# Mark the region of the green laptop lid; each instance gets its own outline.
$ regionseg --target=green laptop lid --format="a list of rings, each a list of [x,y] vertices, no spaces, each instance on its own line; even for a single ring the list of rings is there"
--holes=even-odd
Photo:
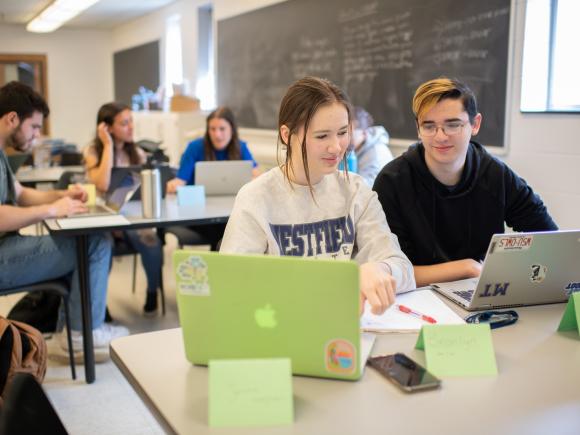
[[[343,379],[358,379],[362,372],[359,361],[360,343],[359,316],[358,265],[353,262],[302,258],[247,255],[229,255],[210,252],[179,250],[173,254],[179,317],[183,332],[186,356],[192,363],[205,365],[212,359],[265,358],[287,357],[291,359],[293,374]]]

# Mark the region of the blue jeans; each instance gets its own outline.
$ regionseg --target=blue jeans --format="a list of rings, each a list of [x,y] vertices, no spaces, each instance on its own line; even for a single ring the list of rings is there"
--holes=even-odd
[[[160,284],[163,255],[161,242],[154,231],[150,229],[144,229],[142,230],[128,230],[123,233],[125,238],[132,247],[140,254],[143,266],[147,279],[147,292],[155,294]]]
[[[74,237],[32,236],[10,235],[0,239],[0,289],[15,287],[68,276],[70,280],[70,302],[71,328],[78,331],[82,331],[82,316],[77,262],[76,241]],[[111,247],[110,241],[105,237],[97,235],[88,237],[88,251],[93,329],[99,328],[104,322]]]

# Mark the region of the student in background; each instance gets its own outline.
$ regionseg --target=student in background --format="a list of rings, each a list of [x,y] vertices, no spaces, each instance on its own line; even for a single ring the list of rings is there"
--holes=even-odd
[[[87,194],[79,185],[67,190],[43,191],[21,186],[9,168],[3,149],[8,137],[17,149],[26,149],[39,137],[44,119],[50,111],[43,98],[29,87],[17,82],[10,82],[0,89],[0,289],[26,285],[66,276],[70,277],[70,302],[73,351],[83,352],[82,319],[77,261],[76,241],[74,237],[44,236],[22,236],[17,232],[21,229],[49,218],[60,218],[86,211]],[[88,254],[92,318],[93,322],[93,340],[97,356],[108,357],[109,342],[113,339],[128,334],[127,328],[104,324],[107,287],[111,248],[109,240],[96,234],[88,237]],[[68,346],[64,329],[58,336],[60,345],[66,350]]]
[[[93,143],[85,149],[84,157],[89,181],[95,184],[98,191],[104,193],[108,191],[110,185],[112,168],[119,167],[137,166],[146,163],[146,153],[133,142],[133,129],[132,112],[126,105],[114,102],[105,104],[99,109],[97,117],[97,132]],[[145,315],[154,315],[157,311],[157,290],[160,285],[162,261],[162,245],[154,229],[140,229],[136,230],[117,231],[113,233],[113,238],[122,239],[136,250],[140,255],[147,279],[146,301],[143,309]]]
[[[257,164],[254,160],[245,142],[239,139],[235,118],[231,110],[226,107],[220,107],[209,114],[206,120],[206,131],[204,137],[196,139],[190,142],[182,156],[179,169],[176,177],[167,183],[167,193],[175,193],[178,186],[190,185],[194,184],[195,176],[195,164],[200,161],[229,160],[252,160],[254,168],[254,176],[258,175]]]
[[[238,194],[225,233],[220,252],[303,256],[343,260],[354,259],[360,266],[360,282],[361,302],[368,300],[374,313],[381,313],[394,302],[395,292],[415,288],[412,265],[400,249],[396,238],[390,231],[376,195],[357,174],[336,171],[350,142],[351,107],[345,93],[329,81],[313,77],[307,77],[294,83],[287,91],[281,103],[278,123],[279,141],[286,150],[286,161],[244,186]]]
[[[389,163],[378,175],[373,188],[377,193],[392,231],[398,236],[402,249],[414,264],[415,276],[418,285],[476,277],[481,274],[481,262],[484,258],[492,235],[504,232],[505,224],[517,231],[557,230],[557,228],[542,201],[524,181],[504,163],[493,157],[478,143],[472,140],[481,127],[482,115],[478,113],[475,95],[463,82],[446,78],[438,78],[424,83],[417,88],[412,104],[420,140],[401,156]]]
[[[253,164],[253,174],[255,178],[258,174],[257,164],[250,153],[246,142],[239,140],[236,122],[232,111],[226,107],[219,107],[208,115],[206,122],[206,131],[204,137],[196,139],[190,142],[181,158],[180,166],[176,178],[167,182],[167,193],[174,193],[179,186],[190,185],[194,184],[195,176],[195,163],[201,161],[230,160],[251,160]],[[210,244],[212,250],[216,250],[223,236],[225,225],[221,224],[212,224],[189,227],[173,227],[168,231],[175,234],[182,240],[187,240],[197,235]]]
[[[367,111],[360,107],[354,107],[353,131],[352,136],[352,143],[356,154],[358,169],[357,173],[362,177],[369,186],[372,186],[379,171],[394,158],[388,146],[389,140],[389,134],[383,126],[373,126],[374,121],[372,117]]]

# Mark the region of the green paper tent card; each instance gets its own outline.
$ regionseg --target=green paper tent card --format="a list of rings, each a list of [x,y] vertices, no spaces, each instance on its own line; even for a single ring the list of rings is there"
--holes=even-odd
[[[293,401],[291,363],[289,358],[273,359],[215,360],[209,361],[209,426],[262,426],[287,425],[293,423]]]
[[[421,330],[415,348],[425,351],[425,356],[427,369],[437,377],[448,377],[497,375],[497,368],[489,324],[466,324],[464,325],[424,325]]]
[[[564,331],[577,330],[580,334],[580,292],[576,292],[571,294],[564,313],[558,328],[558,331]]]

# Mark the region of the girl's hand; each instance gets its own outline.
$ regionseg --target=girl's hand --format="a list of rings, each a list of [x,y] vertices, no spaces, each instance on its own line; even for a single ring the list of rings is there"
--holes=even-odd
[[[112,138],[108,130],[108,126],[105,122],[101,122],[98,126],[97,129],[97,133],[99,138],[103,144],[104,147],[112,146],[113,144]]]
[[[385,271],[383,266],[378,263],[366,263],[361,265],[359,270],[360,292],[360,311],[362,315],[364,307],[364,301],[367,300],[371,306],[371,311],[373,314],[380,315],[395,301],[396,283],[393,277]]]

